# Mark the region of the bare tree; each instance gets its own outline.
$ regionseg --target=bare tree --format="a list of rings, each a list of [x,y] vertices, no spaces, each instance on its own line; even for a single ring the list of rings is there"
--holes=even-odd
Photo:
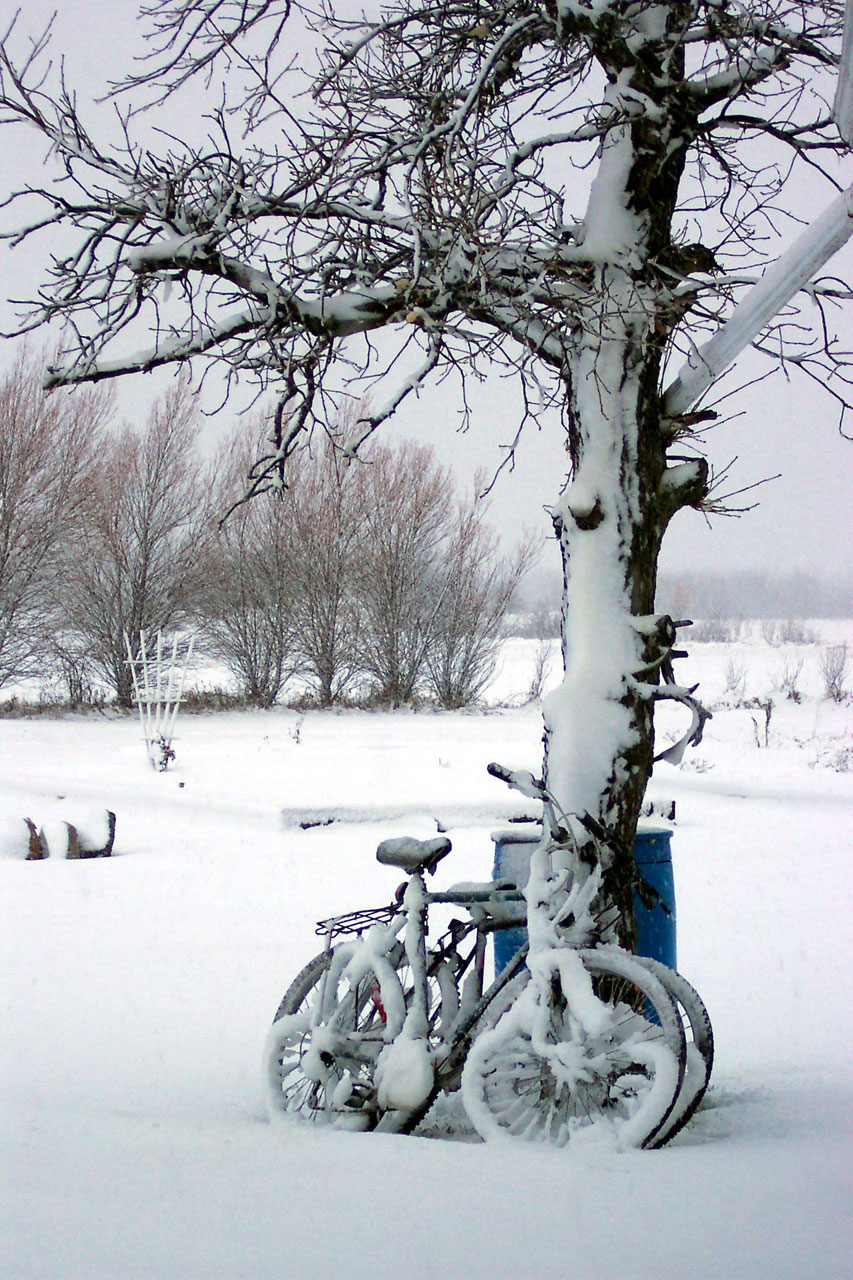
[[[437,567],[437,609],[426,661],[427,685],[443,707],[453,708],[468,705],[480,695],[493,673],[503,637],[503,623],[520,582],[540,552],[541,542],[526,536],[511,556],[501,556],[497,534],[485,523],[485,508],[474,497],[457,503],[449,538]]]
[[[154,403],[142,431],[128,427],[104,441],[98,468],[89,476],[74,534],[65,547],[63,600],[67,627],[86,638],[86,650],[94,666],[107,681],[121,706],[131,706],[132,686],[125,645],[125,632],[136,652],[141,632],[167,628],[185,621],[198,589],[207,520],[207,486],[194,448],[199,430],[195,394],[184,376]]]
[[[268,495],[229,524],[227,531],[220,539],[210,563],[211,576],[204,589],[203,623],[210,649],[241,682],[245,698],[255,706],[273,706],[288,679],[298,667],[294,655],[290,581],[287,576],[273,576],[271,572],[282,547],[278,513],[271,508],[278,500]]]
[[[516,584],[531,558],[527,543],[509,563],[497,555],[497,538],[484,525],[484,508],[474,500],[455,505],[451,472],[437,463],[433,449],[408,443],[396,448],[369,448],[362,464],[349,462],[336,444],[338,422],[318,452],[293,456],[288,468],[288,491],[257,494],[252,502],[241,502],[257,451],[243,431],[223,448],[222,477],[214,507],[222,520],[208,561],[201,608],[212,649],[242,681],[248,698],[262,706],[272,705],[289,675],[307,672],[322,705],[330,704],[363,678],[382,702],[407,703],[423,685],[445,705],[461,706],[475,699],[493,668],[503,617]]]
[[[320,706],[328,706],[345,696],[361,673],[361,613],[356,586],[364,538],[363,467],[351,467],[331,436],[324,435],[320,444],[312,453],[300,452],[291,459],[288,496],[296,548],[292,571],[292,583],[296,599],[296,643],[302,671],[308,677]]]
[[[328,401],[346,378],[361,395],[373,376],[400,376],[351,434],[352,451],[432,376],[482,376],[489,367],[514,371],[528,416],[550,402],[561,410],[571,470],[567,489],[555,478],[552,513],[564,567],[564,680],[546,701],[546,777],[620,911],[619,936],[632,940],[633,835],[654,755],[653,711],[660,698],[676,699],[691,714],[690,741],[701,734],[702,714],[672,673],[674,624],[654,611],[658,555],[668,524],[681,508],[719,505],[697,430],[715,415],[694,405],[711,378],[749,341],[772,362],[815,378],[844,415],[850,403],[850,360],[835,334],[835,309],[853,296],[846,282],[818,276],[827,247],[766,273],[757,305],[716,343],[716,329],[766,266],[784,211],[786,182],[822,172],[832,184],[831,157],[844,147],[827,106],[842,36],[844,3],[598,0],[514,0],[485,8],[479,0],[394,0],[375,18],[343,16],[321,0],[314,37],[322,61],[300,119],[293,113],[300,73],[281,28],[303,20],[298,0],[157,0],[146,7],[154,38],[142,73],[122,89],[159,102],[192,80],[196,96],[223,71],[226,109],[212,86],[209,146],[170,145],[162,155],[134,139],[129,118],[123,150],[98,141],[63,85],[50,94],[38,39],[16,61],[7,35],[0,88],[1,116],[40,131],[66,174],[66,186],[33,193],[42,206],[17,238],[45,227],[67,238],[24,324],[64,318],[71,341],[51,375],[54,382],[90,381],[206,355],[277,386],[284,401],[268,466],[274,476],[313,417],[329,418]],[[829,217],[829,249],[850,233],[844,198]],[[159,323],[165,285],[173,286],[168,326]],[[548,886],[533,884],[530,897],[550,911]],[[670,374],[689,356],[693,367],[672,383]]]
[[[412,701],[423,676],[425,660],[434,640],[438,616],[448,584],[443,580],[439,564],[450,538],[453,515],[453,481],[449,470],[438,463],[432,447],[406,443],[394,449],[372,447],[366,457],[363,511],[364,544],[360,562],[358,589],[364,612],[362,659],[380,701],[396,704]]]
[[[210,649],[242,683],[244,694],[254,704],[267,708],[275,702],[287,680],[300,667],[297,652],[296,548],[292,507],[284,494],[264,493],[250,503],[241,502],[258,448],[258,430],[242,428],[220,451],[220,478],[213,503],[214,525],[198,605]]]
[[[460,707],[476,700],[494,668],[503,621],[514,591],[534,556],[533,540],[525,540],[510,561],[499,556],[497,535],[485,524],[486,506],[475,497],[456,502],[451,471],[439,463],[432,447],[407,443],[394,449],[372,447],[368,450],[363,508],[365,537],[358,587],[364,613],[362,651],[364,664],[380,701],[396,704],[411,701],[422,688],[447,707]],[[485,487],[484,475],[475,480],[475,491]]]
[[[103,428],[112,410],[113,397],[101,389],[46,395],[41,388],[45,359],[33,351],[21,347],[0,382],[0,686],[15,679],[44,673],[56,628],[58,595],[62,584],[56,552],[79,518],[84,478],[90,470],[103,437]]]

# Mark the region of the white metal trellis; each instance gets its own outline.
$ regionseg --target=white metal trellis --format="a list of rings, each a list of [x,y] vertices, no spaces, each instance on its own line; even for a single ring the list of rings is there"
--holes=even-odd
[[[124,636],[134,691],[147,752],[152,766],[159,771],[165,771],[174,756],[172,745],[175,724],[182,697],[186,675],[192,655],[194,640],[193,635],[183,642],[176,634],[171,645],[164,645],[163,632],[158,630],[153,648],[149,648],[144,630],[140,635],[139,651],[134,655],[129,635]]]

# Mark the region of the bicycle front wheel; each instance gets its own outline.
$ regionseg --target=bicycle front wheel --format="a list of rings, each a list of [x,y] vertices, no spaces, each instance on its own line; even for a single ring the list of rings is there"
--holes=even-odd
[[[650,1147],[675,1105],[685,1070],[685,1037],[677,1006],[661,981],[627,952],[605,949],[557,953],[548,994],[544,996],[525,970],[504,989],[476,1027],[462,1074],[462,1099],[472,1123],[483,1138],[516,1137],[561,1146],[605,1139],[620,1147]]]

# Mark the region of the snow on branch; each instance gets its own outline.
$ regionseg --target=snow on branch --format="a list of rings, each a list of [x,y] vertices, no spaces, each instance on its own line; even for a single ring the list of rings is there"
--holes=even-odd
[[[826,263],[853,236],[853,185],[839,197],[825,211],[765,273],[761,280],[737,307],[727,322],[704,346],[693,353],[665,394],[666,413],[674,417],[687,412],[737,356],[779,313],[797,292],[808,284]]]
[[[839,132],[849,147],[853,147],[853,0],[847,0],[845,13],[844,32],[837,87],[833,105],[833,113]]]
[[[430,350],[421,369],[388,394],[365,428],[371,432],[411,394],[452,365],[481,373],[495,360],[524,372],[533,359],[569,382],[568,364],[593,333],[618,333],[625,322],[618,299],[631,295],[630,327],[655,346],[666,338],[699,348],[697,325],[716,319],[713,300],[756,271],[757,245],[780,187],[732,158],[737,138],[755,130],[798,151],[834,146],[824,120],[803,121],[795,91],[808,65],[833,66],[843,6],[721,5],[707,0],[677,7],[564,0],[553,8],[516,0],[485,14],[480,0],[399,0],[366,17],[325,5],[317,15],[292,0],[147,0],[143,12],[150,38],[139,72],[122,87],[134,104],[123,119],[124,141],[111,148],[98,144],[64,85],[51,95],[46,32],[16,60],[10,52],[20,30],[12,23],[0,48],[0,115],[39,131],[61,163],[65,182],[19,193],[42,206],[26,225],[3,233],[18,242],[46,231],[66,238],[20,329],[60,320],[70,345],[51,375],[54,382],[93,380],[205,354],[269,383],[322,343],[331,360],[355,361],[357,376],[370,376],[353,341],[381,327],[400,351],[416,326]],[[200,96],[214,65],[241,81],[237,95],[209,108],[210,145],[194,147],[171,138],[163,155],[132,139],[136,89],[169,93],[198,73]],[[727,232],[696,274],[653,209],[662,173],[688,171],[695,154],[705,208],[685,216],[720,215]],[[283,35],[287,21],[312,25],[321,65],[296,119],[297,76]],[[838,302],[847,295],[808,279],[803,287]],[[628,291],[613,288],[612,267],[634,272]],[[717,186],[705,181],[709,155],[721,175]],[[709,92],[724,105],[708,116]]]
[[[440,335],[434,335],[430,338],[428,356],[411,375],[403,379],[384,405],[359,417],[356,424],[357,430],[343,442],[343,454],[351,458],[356,456],[362,445],[384,422],[394,414],[402,402],[413,392],[417,393],[424,384],[430,374],[438,365],[443,349],[443,343]]]

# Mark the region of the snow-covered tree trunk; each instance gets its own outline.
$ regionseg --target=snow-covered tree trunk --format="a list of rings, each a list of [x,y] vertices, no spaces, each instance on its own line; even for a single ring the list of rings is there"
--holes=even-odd
[[[596,301],[582,310],[568,364],[567,411],[572,480],[551,512],[561,549],[564,579],[562,633],[564,678],[545,702],[545,781],[562,811],[593,821],[573,833],[603,873],[601,907],[616,907],[609,915],[617,939],[631,948],[635,940],[633,843],[639,812],[654,760],[654,707],[672,653],[674,630],[671,620],[654,613],[658,559],[663,534],[674,512],[684,505],[698,505],[706,497],[708,472],[703,461],[668,467],[666,451],[673,440],[658,391],[661,348],[655,324],[661,297],[648,283],[648,264],[669,245],[669,213],[674,203],[685,145],[665,128],[653,131],[641,123],[615,128],[605,141],[585,220],[581,249],[598,261],[591,295]],[[551,915],[554,908],[554,882],[535,884],[532,897]],[[615,89],[608,94],[614,118],[624,118],[626,106]],[[554,847],[550,864],[560,870],[561,853]]]

